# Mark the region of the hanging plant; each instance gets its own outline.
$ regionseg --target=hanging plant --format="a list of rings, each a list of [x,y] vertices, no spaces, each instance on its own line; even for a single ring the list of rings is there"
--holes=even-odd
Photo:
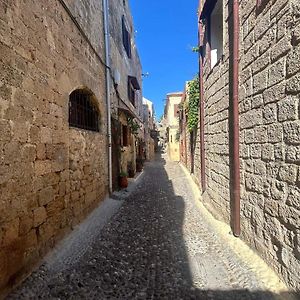
[[[137,138],[138,134],[138,130],[140,129],[140,125],[131,117],[128,117],[127,120],[128,125],[131,130],[132,134],[136,136]]]
[[[187,108],[188,114],[188,123],[187,121],[188,128],[190,132],[197,126],[199,119],[199,94],[200,96],[199,87],[199,79],[197,75],[193,80],[188,83],[188,90],[187,92],[189,97],[188,100]]]

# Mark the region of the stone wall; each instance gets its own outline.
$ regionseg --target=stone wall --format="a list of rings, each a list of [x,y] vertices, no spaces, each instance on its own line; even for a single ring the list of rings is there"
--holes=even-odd
[[[110,23],[110,55],[112,74],[113,79],[117,79],[115,77],[117,73],[120,75],[120,80],[116,86],[112,86],[112,90],[117,89],[117,95],[115,94],[113,98],[112,106],[116,119],[118,114],[117,110],[119,106],[121,106],[120,102],[123,102],[123,106],[127,109],[131,111],[142,121],[143,115],[142,90],[136,91],[136,100],[134,105],[128,100],[128,76],[132,76],[136,78],[141,88],[142,88],[142,69],[140,60],[135,42],[135,34],[132,17],[130,12],[129,1],[117,0],[111,0],[109,3],[110,15],[109,13]],[[122,29],[122,16],[124,16],[126,21],[126,25],[131,37],[131,48],[132,54],[131,58],[128,57],[123,44]]]
[[[169,140],[167,144],[167,152],[170,159],[170,160],[175,161],[180,161],[180,146],[179,141],[176,140],[176,137],[178,133],[178,128],[174,127],[176,128],[169,128]]]
[[[294,288],[300,288],[300,201],[300,176],[299,172],[300,154],[300,131],[299,108],[300,84],[299,72],[300,46],[297,37],[297,29],[300,23],[300,6],[299,1],[278,0],[268,2],[265,8],[261,11],[257,12],[254,4],[250,5],[248,1],[241,1],[241,22],[242,30],[241,39],[240,108],[241,150],[242,198],[241,202],[243,238],[260,252],[264,257],[286,281]]]
[[[136,156],[137,158],[136,148],[135,143],[136,145],[136,137],[130,132],[128,136],[128,145],[126,146],[122,146],[120,150],[120,171],[128,172],[128,167],[132,167],[135,172],[136,168]],[[123,125],[128,126],[128,130],[130,131],[127,120],[127,117],[125,113],[120,113],[119,118],[120,124]]]
[[[0,291],[12,286],[37,263],[62,236],[89,213],[106,194],[108,189],[107,158],[105,88],[105,71],[101,60],[103,47],[99,45],[97,53],[93,51],[59,1],[0,1],[0,66],[1,70],[0,85],[0,192],[1,196],[0,209]],[[100,132],[92,132],[70,128],[68,124],[68,108],[69,94],[78,87],[84,87],[93,92],[100,112],[101,120]],[[90,19],[102,18],[102,12],[98,10],[98,1],[89,1],[90,7],[84,15]],[[99,32],[98,43],[103,42],[103,33]]]
[[[239,92],[240,106],[241,209],[242,238],[263,257],[292,288],[299,289],[300,267],[300,208],[299,204],[300,196],[300,122],[299,118],[300,74],[299,70],[300,52],[300,3],[296,0],[262,1],[266,4],[260,10],[256,8],[256,1],[241,0],[240,5],[240,86]],[[228,28],[232,28],[232,13],[232,1],[223,1],[224,14],[223,19],[224,29],[223,33],[224,43],[223,55],[217,64],[210,69],[207,50],[204,67],[205,137],[206,172],[207,188],[203,196],[203,200],[208,209],[219,219],[229,224],[231,220],[230,169],[231,146],[229,130],[232,123],[230,100],[231,67],[229,54],[232,44]],[[198,154],[195,158],[195,171],[200,183],[200,157]],[[199,133],[195,146],[199,152]]]
[[[129,5],[129,1],[117,0],[109,0],[110,43],[111,82],[111,95],[112,117],[120,125],[128,125],[127,118],[131,116],[141,126],[138,132],[139,138],[143,133],[143,114],[142,91],[142,69],[140,60],[135,42],[135,33]],[[113,146],[113,150],[116,154],[116,160],[118,156],[119,164],[115,168],[115,181],[118,180],[119,171],[127,171],[127,167],[130,163],[135,171],[136,165],[137,150],[139,146],[139,140],[132,134],[130,134],[131,144],[123,148],[119,143]],[[128,76],[135,77],[141,89],[136,91],[134,104],[129,100],[128,91]],[[122,27],[122,18],[124,15],[127,30],[130,34],[131,54],[129,58],[123,44]]]
[[[199,127],[195,128],[192,132],[189,131],[187,123],[188,119],[188,114],[186,109],[188,100],[188,94],[185,99],[182,103],[182,110],[179,122],[180,122],[180,161],[187,169],[190,173],[194,181],[199,185],[200,181],[200,173],[201,169],[200,164],[200,134],[199,136],[200,129]]]

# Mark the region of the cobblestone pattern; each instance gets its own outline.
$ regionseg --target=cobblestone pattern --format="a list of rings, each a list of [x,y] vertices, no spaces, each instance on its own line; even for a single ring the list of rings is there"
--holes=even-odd
[[[300,130],[299,109],[300,87],[299,64],[300,42],[299,37],[300,19],[299,14],[300,6],[297,0],[262,1],[262,8],[256,8],[256,1],[241,0],[240,5],[240,89],[239,93],[240,103],[240,145],[241,167],[241,208],[242,238],[263,256],[291,287],[300,290],[300,207],[299,203],[300,195]],[[207,190],[203,197],[206,207],[217,217],[230,224],[230,140],[229,136],[231,115],[230,108],[230,82],[229,31],[231,19],[228,15],[233,1],[223,1],[224,13],[224,56],[211,71],[206,55],[204,70],[205,136],[206,172]],[[195,154],[195,173],[200,177],[200,156]],[[200,139],[196,140],[196,151],[200,152],[199,147]]]
[[[265,290],[260,281],[250,269],[229,250],[222,240],[205,221],[194,202],[192,190],[188,180],[177,163],[166,163],[163,159],[152,163],[147,166],[144,176],[135,190],[125,201],[119,212],[115,215],[101,232],[89,233],[98,235],[88,247],[88,251],[73,264],[67,266],[63,262],[60,270],[56,268],[54,273],[49,264],[45,264],[23,283],[8,299],[163,299],[264,299],[273,299],[273,294]]]
[[[2,0],[0,5],[0,171],[0,291],[5,286],[14,284],[22,274],[26,273],[70,228],[76,224],[102,199],[107,190],[106,110],[105,106],[104,69],[98,58],[81,34],[59,1],[44,1],[22,0],[18,1]],[[69,129],[68,118],[68,108],[69,94],[78,87],[86,87],[93,91],[101,114],[101,133],[93,133],[81,130]],[[101,12],[90,9],[89,13],[101,18]],[[88,1],[94,9],[94,4],[100,1]],[[102,58],[104,53],[99,53]]]

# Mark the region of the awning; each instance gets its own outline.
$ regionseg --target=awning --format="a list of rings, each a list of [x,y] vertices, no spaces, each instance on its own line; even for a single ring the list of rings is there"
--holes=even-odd
[[[129,81],[131,82],[135,90],[139,90],[141,89],[138,81],[136,77],[130,76],[128,76]]]
[[[128,116],[129,116],[133,118],[137,117],[136,116],[130,109],[118,106],[120,107],[118,107],[119,111],[125,112],[124,113]]]
[[[218,0],[206,0],[203,7],[200,17],[201,20],[206,19],[212,12]]]
[[[119,101],[118,109],[120,112],[124,112],[127,116],[134,118],[140,122],[141,124],[142,122],[142,121],[140,117],[130,108],[121,100],[122,101]]]

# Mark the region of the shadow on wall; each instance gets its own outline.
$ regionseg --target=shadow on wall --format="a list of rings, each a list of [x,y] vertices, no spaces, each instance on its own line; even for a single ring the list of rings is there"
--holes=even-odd
[[[74,298],[81,299],[85,298],[94,299],[205,299],[235,300],[248,299],[262,300],[275,299],[273,294],[263,291],[251,292],[247,290],[202,290],[194,287],[192,269],[184,236],[184,219],[188,212],[183,198],[177,195],[174,190],[173,185],[165,169],[166,161],[157,155],[155,165],[151,162],[147,164],[143,182],[148,182],[147,189],[141,184],[126,201],[118,213],[104,229],[97,241],[72,269],[64,271],[61,275],[52,274],[35,293],[35,298],[41,298],[45,299],[50,296],[65,299]],[[290,294],[282,294],[283,299],[289,299]],[[205,263],[201,272],[213,272],[205,269]],[[15,295],[22,294],[18,292],[9,299],[18,299]],[[296,292],[293,296],[300,296]]]

